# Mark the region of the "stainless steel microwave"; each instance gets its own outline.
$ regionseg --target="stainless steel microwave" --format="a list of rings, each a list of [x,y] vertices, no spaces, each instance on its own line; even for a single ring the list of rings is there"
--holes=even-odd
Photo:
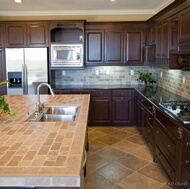
[[[51,67],[84,67],[83,54],[83,44],[51,44]]]

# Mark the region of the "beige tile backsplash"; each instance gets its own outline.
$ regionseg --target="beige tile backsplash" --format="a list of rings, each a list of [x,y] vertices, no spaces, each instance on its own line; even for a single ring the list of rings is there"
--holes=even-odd
[[[58,86],[63,85],[95,85],[93,84],[101,85],[124,84],[131,84],[133,85],[138,84],[142,84],[137,81],[138,77],[138,71],[152,73],[157,79],[157,85],[168,90],[185,98],[190,99],[190,71],[172,70],[164,68],[155,68],[147,66],[124,66],[126,67],[120,66],[97,66],[95,67],[87,67],[82,70],[67,70],[62,73],[62,71],[56,71],[53,79],[53,83]],[[134,70],[134,75],[130,75],[130,70]],[[183,77],[185,77],[185,84],[182,83]],[[96,71],[97,69],[100,75],[96,75]],[[163,76],[161,78],[160,76],[161,71]],[[109,75],[106,75],[107,71],[109,71]]]

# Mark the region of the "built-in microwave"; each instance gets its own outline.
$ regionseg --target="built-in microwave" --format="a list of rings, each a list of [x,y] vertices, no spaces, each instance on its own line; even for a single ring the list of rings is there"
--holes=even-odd
[[[51,44],[51,67],[84,67],[83,55],[83,44]]]

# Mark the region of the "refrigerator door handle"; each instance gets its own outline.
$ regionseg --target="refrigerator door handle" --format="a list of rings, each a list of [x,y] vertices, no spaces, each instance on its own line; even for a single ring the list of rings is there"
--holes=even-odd
[[[22,82],[23,94],[25,94],[25,87],[26,85],[25,76],[26,78],[25,73],[25,66],[26,65],[22,64]]]
[[[25,80],[26,84],[25,85],[25,90],[26,88],[25,94],[28,94],[28,73],[27,64],[25,64],[25,78],[26,76]]]

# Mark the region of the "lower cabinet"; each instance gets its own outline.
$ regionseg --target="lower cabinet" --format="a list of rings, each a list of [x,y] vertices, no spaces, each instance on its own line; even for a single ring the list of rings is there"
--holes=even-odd
[[[153,152],[154,144],[154,126],[153,128],[154,111],[153,104],[150,102],[143,96],[137,92],[135,92],[135,100],[136,124],[138,129],[145,139],[152,152]]]
[[[134,126],[135,124],[134,107],[134,90],[132,89],[112,89],[114,90],[108,89],[54,89],[55,94],[90,94],[91,96],[89,114],[89,125],[100,126],[108,126],[112,125],[119,126]]]
[[[160,111],[160,110],[156,109],[155,114],[155,121],[154,125],[155,129],[155,160],[159,162],[169,179],[169,182],[173,188],[180,188],[179,184],[177,183],[181,183],[180,180],[181,154],[182,134],[182,129],[178,125],[173,122]]]
[[[111,90],[94,90],[96,91],[92,91],[91,106],[91,120],[90,124],[93,125],[110,125],[111,123]]]
[[[182,159],[181,163],[182,161],[181,172],[181,188],[184,189],[189,189],[190,187],[190,132],[184,132],[183,135],[183,142],[182,155]]]

